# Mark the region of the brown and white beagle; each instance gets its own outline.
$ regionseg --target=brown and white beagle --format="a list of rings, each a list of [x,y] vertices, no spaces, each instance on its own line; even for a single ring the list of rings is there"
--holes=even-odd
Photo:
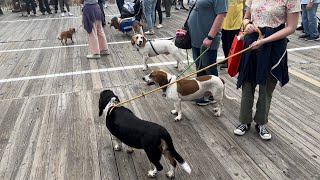
[[[162,54],[166,54],[166,55],[170,54],[174,55],[174,54],[178,53],[178,48],[175,46],[173,41],[168,39],[160,39],[148,40],[141,34],[137,34],[132,37],[132,38],[131,42],[133,47],[135,48],[142,53],[143,57],[143,70],[145,71],[148,67],[146,62],[149,57],[153,57]],[[183,68],[183,62],[179,60],[181,59],[176,58],[177,62],[176,66],[178,70],[182,70]]]
[[[164,91],[165,96],[176,101],[174,104],[175,109],[170,112],[173,114],[179,114],[175,117],[175,121],[181,120],[182,116],[181,101],[190,101],[201,98],[206,96],[210,96],[212,94],[216,102],[217,102],[214,109],[214,116],[221,116],[221,109],[223,97],[230,100],[236,100],[236,98],[232,98],[226,95],[225,91],[225,87],[224,80],[216,76],[212,75],[206,75],[187,80],[187,79],[182,80],[167,87]],[[161,86],[165,85],[172,82],[176,81],[177,77],[166,72],[162,70],[154,70],[149,74],[143,77],[143,80],[148,84],[146,85],[151,85],[155,83]]]

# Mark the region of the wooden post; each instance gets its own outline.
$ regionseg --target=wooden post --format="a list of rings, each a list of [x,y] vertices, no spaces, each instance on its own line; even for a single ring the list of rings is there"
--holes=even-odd
[[[20,8],[20,4],[19,0],[12,0],[12,3],[13,7],[12,12],[21,12]]]

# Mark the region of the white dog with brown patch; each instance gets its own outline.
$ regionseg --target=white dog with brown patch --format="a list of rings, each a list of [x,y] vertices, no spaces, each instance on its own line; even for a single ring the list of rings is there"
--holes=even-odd
[[[137,34],[133,36],[131,42],[132,46],[142,53],[143,57],[143,68],[144,72],[148,67],[147,62],[148,57],[153,57],[162,54],[166,54],[166,55],[170,54],[174,55],[178,52],[178,48],[175,46],[173,41],[169,39],[161,39],[147,40],[144,36],[140,34]],[[181,59],[176,58],[177,62],[176,66],[178,70],[182,70],[183,68],[183,62],[179,60]]]
[[[170,112],[173,114],[179,114],[175,117],[175,121],[181,120],[182,116],[181,101],[189,101],[201,98],[212,94],[217,103],[214,109],[214,116],[221,116],[221,109],[223,97],[230,100],[236,100],[236,98],[232,98],[226,95],[225,91],[225,87],[224,80],[216,76],[212,75],[206,75],[187,80],[185,79],[179,81],[169,86],[163,90],[165,96],[176,101],[174,104],[175,109]],[[149,86],[155,83],[159,85],[159,86],[163,86],[172,82],[176,81],[177,77],[166,72],[162,70],[154,70],[149,74],[143,77],[143,79]]]

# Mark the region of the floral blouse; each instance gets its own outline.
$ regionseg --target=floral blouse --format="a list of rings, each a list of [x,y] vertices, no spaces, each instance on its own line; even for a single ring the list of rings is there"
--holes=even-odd
[[[282,24],[286,23],[287,17],[287,13],[291,13],[300,12],[301,10],[300,0],[247,0],[246,5],[250,8],[251,12],[251,19],[256,27],[270,27],[275,28],[281,25]]]

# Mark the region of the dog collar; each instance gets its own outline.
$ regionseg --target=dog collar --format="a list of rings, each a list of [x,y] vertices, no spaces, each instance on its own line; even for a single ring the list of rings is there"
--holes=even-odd
[[[109,116],[114,108],[116,108],[115,104],[116,105],[118,103],[120,103],[116,101],[116,97],[112,97],[108,104],[107,105],[104,110],[104,112],[107,118]]]
[[[164,87],[163,90],[163,95],[161,96],[166,97],[166,93],[167,87]],[[169,84],[171,82],[172,78],[172,77],[168,80],[167,80],[166,84]]]

